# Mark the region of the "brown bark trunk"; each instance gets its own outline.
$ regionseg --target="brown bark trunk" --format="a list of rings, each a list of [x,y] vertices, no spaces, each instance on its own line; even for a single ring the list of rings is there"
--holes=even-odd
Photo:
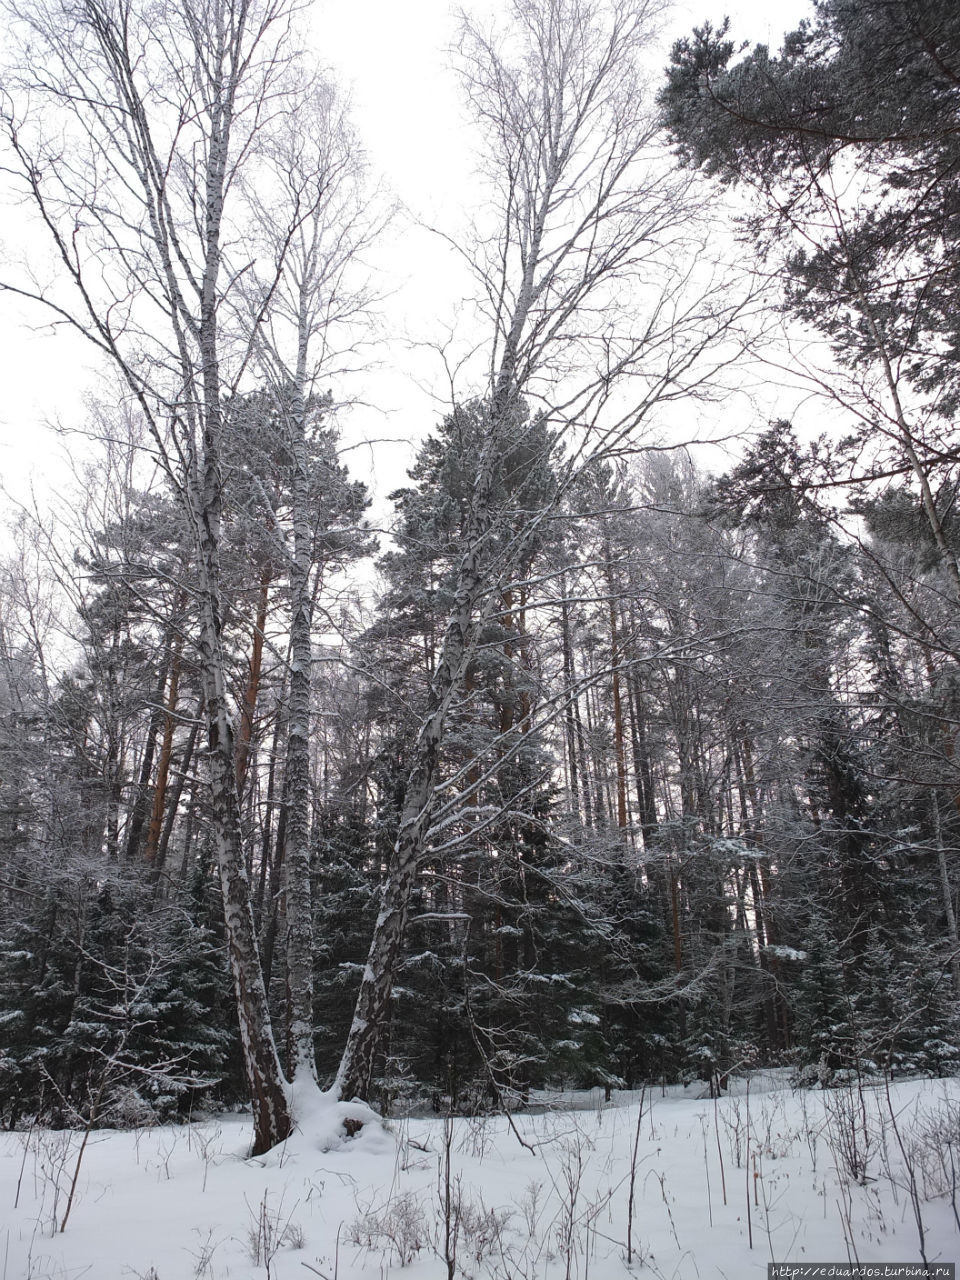
[[[145,859],[150,866],[156,863],[162,828],[176,723],[175,714],[178,700],[181,669],[182,638],[178,635],[174,640],[170,660],[169,683],[166,696],[163,735],[158,762],[151,809],[144,850]]]
[[[238,793],[242,797],[245,789],[255,722],[261,675],[264,639],[269,599],[269,588],[272,581],[269,566],[262,570],[258,591],[256,616],[253,631],[246,683],[241,701],[241,706],[236,759],[236,776]]]
[[[184,746],[179,770],[175,772],[175,780],[167,802],[167,812],[151,871],[151,875],[159,885],[168,857],[169,846],[176,821],[182,793],[192,765],[200,730],[199,716],[203,713],[198,707],[198,720],[192,725]],[[188,851],[189,841],[185,841],[185,859]]]
[[[608,537],[604,543],[605,574],[608,593],[608,613],[610,630],[615,761],[616,769],[616,802],[617,824],[622,840],[626,841],[628,833],[625,727],[621,689],[620,652],[620,637],[617,612],[618,598],[614,581],[611,546]]]
[[[152,701],[153,705],[141,762],[135,799],[130,817],[124,851],[125,860],[130,861],[139,855],[149,805],[150,785],[157,738],[164,715],[163,703],[170,662],[168,645],[165,639],[164,647],[165,651],[158,675],[157,684]]]
[[[565,577],[560,578],[561,608],[561,638],[565,693],[568,700],[564,715],[564,744],[566,753],[568,788],[572,810],[578,821],[583,820],[580,797],[580,770],[574,708],[575,675]]]

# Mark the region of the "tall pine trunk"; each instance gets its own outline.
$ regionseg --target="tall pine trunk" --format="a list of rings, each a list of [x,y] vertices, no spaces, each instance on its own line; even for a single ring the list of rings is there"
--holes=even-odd
[[[312,684],[312,625],[310,492],[307,451],[306,359],[309,333],[301,320],[297,367],[289,421],[289,444],[293,465],[292,504],[292,552],[288,568],[291,616],[289,718],[286,773],[287,813],[284,871],[287,933],[287,978],[289,1009],[290,1068],[292,1077],[317,1082],[313,1034],[313,939],[310,842],[310,719]]]
[[[454,609],[449,620],[431,687],[430,703],[414,746],[397,835],[353,1019],[334,1087],[341,1100],[368,1097],[377,1050],[389,1016],[393,977],[403,937],[408,906],[415,885],[428,832],[448,714],[471,654],[475,609],[486,588],[480,547],[490,524],[488,505],[493,452],[489,440],[480,465],[487,478],[479,477],[472,530],[468,532],[467,547],[459,565]]]

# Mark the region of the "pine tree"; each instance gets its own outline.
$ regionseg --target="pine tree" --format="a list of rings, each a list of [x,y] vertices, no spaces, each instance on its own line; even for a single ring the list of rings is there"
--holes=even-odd
[[[807,939],[805,960],[794,1000],[796,1059],[801,1083],[814,1081],[827,1086],[860,1066],[861,1031],[855,1007],[850,997],[837,943],[821,922],[816,922]]]

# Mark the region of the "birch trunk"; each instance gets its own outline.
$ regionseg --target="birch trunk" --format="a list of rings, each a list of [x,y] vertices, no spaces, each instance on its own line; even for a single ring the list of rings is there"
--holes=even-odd
[[[225,687],[215,522],[212,518],[202,521],[200,619],[200,662],[207,722],[210,799],[229,953],[236,997],[245,1074],[253,1107],[255,1137],[252,1154],[261,1154],[289,1135],[291,1125],[285,1084],[274,1040],[251,905],[249,884],[243,854],[239,801],[236,785],[234,736]],[[210,498],[203,509],[208,516],[217,510],[216,501]]]
[[[262,571],[258,591],[257,606],[252,635],[250,656],[248,662],[248,675],[241,706],[239,737],[236,764],[237,789],[242,799],[244,794],[252,748],[262,669],[264,641],[269,600],[269,591],[272,579],[270,567],[266,565]]]
[[[227,940],[236,996],[244,1069],[253,1107],[254,1127],[253,1155],[265,1152],[289,1135],[291,1124],[286,1087],[275,1043],[260,959],[244,856],[237,785],[235,736],[226,685],[219,561],[222,494],[220,451],[222,420],[217,345],[216,279],[220,263],[217,252],[223,195],[223,173],[216,159],[226,150],[214,144],[220,135],[215,131],[207,192],[207,240],[209,251],[204,274],[200,335],[203,400],[203,468],[200,492],[192,494],[198,534],[200,601],[200,666],[207,725],[210,796]]]
[[[231,199],[231,244],[240,245],[249,211],[250,165],[262,163],[258,135],[275,135],[280,120],[289,119],[302,90],[287,73],[298,55],[290,40],[291,7],[283,0],[215,0],[162,5],[51,2],[24,5],[18,74],[38,101],[73,118],[64,131],[58,121],[48,128],[51,144],[7,113],[3,129],[71,292],[67,304],[51,303],[40,289],[20,291],[70,322],[112,361],[148,425],[157,453],[190,523],[197,559],[198,649],[206,728],[211,810],[246,1070],[254,1108],[255,1150],[263,1151],[290,1131],[285,1084],[274,1044],[257,948],[241,839],[232,720],[223,647],[219,557],[221,505],[220,450],[225,383],[235,384],[247,363],[252,337],[268,308],[272,289],[265,290],[249,326],[238,327],[238,281],[249,268],[226,269],[223,229],[227,199]],[[71,137],[71,163],[61,166],[62,139]],[[231,378],[222,377],[221,356],[230,351]],[[218,330],[227,317],[232,327],[226,343]],[[246,264],[249,245],[238,250]]]
[[[626,844],[628,829],[625,724],[621,686],[621,672],[620,633],[617,614],[619,590],[614,580],[611,545],[609,535],[604,535],[604,569],[608,592],[608,611],[610,631],[610,658],[612,677],[612,693],[614,720],[614,739],[616,774],[617,821],[621,842]]]
[[[252,1101],[255,1132],[253,1154],[263,1153],[289,1134],[291,1122],[285,1082],[274,1039],[258,947],[242,841],[234,733],[226,685],[226,664],[223,650],[219,555],[222,501],[220,454],[223,420],[218,334],[218,278],[222,263],[221,232],[236,81],[229,77],[230,51],[218,40],[213,48],[223,61],[210,72],[220,93],[209,105],[209,151],[205,168],[204,255],[198,336],[201,392],[202,464],[199,492],[194,495],[200,567],[200,657],[207,723],[211,800],[227,937],[237,1002],[245,1074]]]

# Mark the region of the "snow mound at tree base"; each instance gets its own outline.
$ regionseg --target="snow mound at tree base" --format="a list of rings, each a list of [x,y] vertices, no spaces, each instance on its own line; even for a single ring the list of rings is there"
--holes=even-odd
[[[377,1154],[394,1149],[394,1140],[385,1128],[381,1117],[367,1104],[358,1100],[340,1101],[332,1091],[321,1090],[313,1079],[298,1076],[289,1086],[288,1094],[294,1122],[294,1131],[282,1147],[284,1154],[276,1157],[282,1159],[293,1153],[327,1152],[338,1150],[348,1145],[350,1149]]]

